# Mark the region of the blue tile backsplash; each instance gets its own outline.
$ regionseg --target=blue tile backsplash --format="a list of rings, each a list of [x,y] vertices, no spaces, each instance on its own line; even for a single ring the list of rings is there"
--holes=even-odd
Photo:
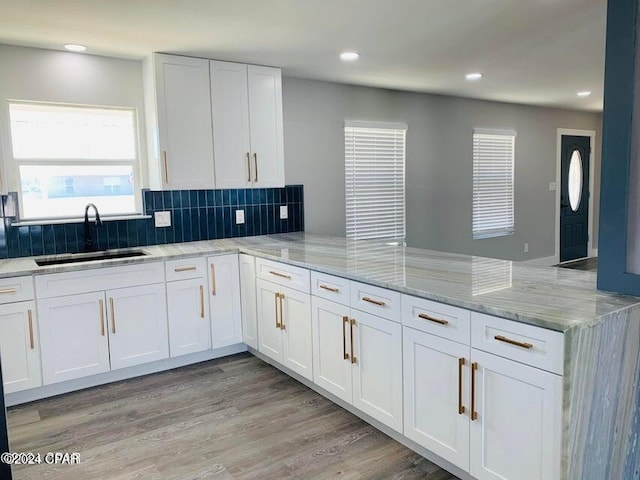
[[[214,190],[143,191],[144,213],[151,216],[156,211],[171,211],[171,226],[155,228],[153,218],[141,219],[106,221],[98,229],[92,224],[92,236],[98,249],[124,248],[171,243],[304,231],[304,202],[302,185],[288,185],[283,188]],[[51,225],[13,226],[14,218],[5,218],[0,224],[0,258],[10,258],[53,254],[82,252],[84,247],[84,228],[82,222]],[[245,213],[245,223],[240,225],[235,224],[235,209],[243,209]],[[279,213],[282,205],[288,206],[288,219],[281,220]]]

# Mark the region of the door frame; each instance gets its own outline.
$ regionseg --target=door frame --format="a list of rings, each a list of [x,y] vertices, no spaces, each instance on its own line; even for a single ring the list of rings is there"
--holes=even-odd
[[[556,179],[555,200],[555,261],[556,264],[560,262],[560,215],[561,175],[562,136],[581,136],[590,138],[589,173],[589,204],[588,227],[588,236],[587,253],[588,257],[597,256],[597,249],[593,249],[594,203],[595,175],[595,148],[596,130],[589,130],[558,128],[557,133]]]

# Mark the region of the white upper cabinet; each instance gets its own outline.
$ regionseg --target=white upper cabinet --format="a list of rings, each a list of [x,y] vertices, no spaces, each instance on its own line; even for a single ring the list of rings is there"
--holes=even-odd
[[[210,68],[216,175],[217,188],[249,188],[284,187],[284,160],[281,69],[277,68],[248,65],[227,62],[211,61]]]
[[[213,142],[209,72],[209,60],[161,54],[154,54],[145,64],[145,103],[149,157],[149,179],[151,189],[210,189],[215,187],[213,156]]]

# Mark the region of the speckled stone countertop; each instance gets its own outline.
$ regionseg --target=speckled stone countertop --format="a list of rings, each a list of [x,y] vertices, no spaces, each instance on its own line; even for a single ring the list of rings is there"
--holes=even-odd
[[[319,271],[453,305],[563,332],[578,327],[594,325],[612,313],[639,303],[639,298],[611,294],[596,290],[596,273],[549,267],[535,267],[521,263],[391,245],[368,241],[354,241],[343,238],[300,233],[139,247],[147,256],[39,267],[32,257],[4,260],[0,260],[0,278],[23,275],[55,273],[211,254],[239,251]]]

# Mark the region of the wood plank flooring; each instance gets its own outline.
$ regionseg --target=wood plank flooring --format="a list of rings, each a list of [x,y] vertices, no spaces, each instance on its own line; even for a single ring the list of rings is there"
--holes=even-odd
[[[205,480],[300,480],[305,479],[452,480],[456,478],[308,388],[249,354],[239,354],[234,356],[90,389],[11,408],[8,415],[10,444],[13,452],[78,452],[81,456],[81,465],[41,465],[13,467],[16,480]]]

